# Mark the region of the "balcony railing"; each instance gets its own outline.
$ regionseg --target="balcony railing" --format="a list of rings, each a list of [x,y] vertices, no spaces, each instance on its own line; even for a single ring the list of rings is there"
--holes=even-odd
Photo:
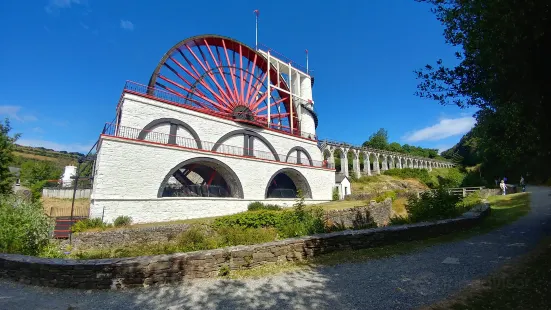
[[[222,113],[212,110],[208,110],[203,108],[199,108],[193,105],[185,98],[159,88],[150,87],[131,81],[126,81],[124,91],[125,92],[138,95],[143,95],[191,109],[222,118],[230,119],[227,114]],[[268,128],[267,124],[254,121],[240,121],[247,123],[274,131],[279,132],[312,140],[317,140],[317,136],[314,134],[303,132],[293,127],[293,131],[289,126],[273,124]]]
[[[206,141],[200,140],[201,148],[195,139],[181,136],[154,131],[146,131],[145,136],[141,129],[123,126],[115,126],[115,124],[107,123],[104,127],[102,134],[104,135],[124,138],[128,139],[145,141],[160,144],[185,148],[201,150],[215,153],[247,157],[273,161],[277,161],[273,153],[257,150]],[[312,165],[307,158],[301,158],[301,160],[294,156],[289,156],[281,154],[276,154],[279,158],[279,162],[284,162],[288,163],[314,167],[320,167],[333,169],[330,164],[325,161],[320,161],[312,160]]]

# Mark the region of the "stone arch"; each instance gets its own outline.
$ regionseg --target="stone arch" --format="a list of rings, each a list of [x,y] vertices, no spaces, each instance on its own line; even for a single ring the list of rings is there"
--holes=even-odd
[[[401,157],[400,160],[401,168],[404,169],[402,168],[406,168],[408,167],[407,164],[407,158],[403,157]]]
[[[182,172],[181,169],[188,166],[203,167],[209,168],[219,174],[220,178],[222,178],[228,187],[229,197],[240,198],[244,198],[243,189],[240,179],[237,175],[229,166],[217,159],[206,157],[196,157],[183,161],[170,170],[161,183],[157,196],[160,198],[164,196],[165,189],[170,178],[173,177],[183,184],[182,182],[187,182],[182,177],[186,174]],[[198,174],[204,181],[206,178],[204,172],[197,170],[196,174]],[[207,168],[202,170],[208,170]]]
[[[244,156],[254,156],[253,145],[253,139],[250,139],[250,137],[256,138],[263,142],[268,148],[276,161],[280,161],[279,156],[270,142],[265,138],[263,136],[252,130],[246,129],[235,130],[227,133],[219,139],[213,146],[212,151],[217,151],[220,146],[225,141],[232,137],[239,135],[244,135]]]
[[[172,118],[163,118],[154,120],[145,126],[140,132],[138,136],[138,140],[144,140],[149,132],[155,127],[164,124],[170,124],[170,134],[168,140],[168,144],[177,144],[176,137],[177,127],[182,127],[189,132],[195,141],[198,149],[202,149],[202,144],[197,133],[191,126],[184,122],[180,120]]]
[[[336,147],[333,151],[333,155],[336,156],[337,152],[339,155],[340,163],[340,167],[336,167],[338,166],[335,164],[335,168],[339,171],[336,171],[342,173],[346,174],[348,166],[347,152],[343,148],[339,147]]]
[[[302,153],[307,157],[310,166],[313,166],[313,161],[310,155],[307,151],[307,150],[300,146],[296,146],[292,148],[291,148],[287,154],[285,162],[286,161],[287,163],[290,156],[291,156],[293,152],[296,152],[298,156],[297,157],[297,163],[300,164],[301,164],[301,158],[300,153]]]
[[[273,194],[277,188],[273,188],[280,185],[273,184],[275,179],[282,175],[290,179],[295,187],[296,191],[301,190],[305,198],[312,198],[312,192],[309,184],[306,178],[298,170],[291,168],[282,168],[274,173],[271,177],[266,187],[265,194],[265,198],[279,198],[273,196]],[[295,197],[278,197],[281,198],[295,198],[296,194]]]

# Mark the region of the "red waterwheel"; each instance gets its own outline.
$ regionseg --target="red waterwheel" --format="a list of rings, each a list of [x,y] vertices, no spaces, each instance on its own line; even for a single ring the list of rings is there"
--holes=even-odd
[[[278,77],[276,69],[271,65],[269,78],[266,58],[248,46],[232,39],[220,36],[206,35],[193,37],[179,42],[166,53],[159,63],[151,77],[149,84],[150,88],[149,92],[153,94],[154,88],[165,90],[182,99],[184,104],[206,112],[235,120],[258,124],[264,127],[268,126],[268,110],[270,115],[270,127],[290,132],[291,123],[291,107],[289,94],[271,87],[268,94],[268,82],[288,92],[289,88],[282,75]],[[298,130],[295,111],[293,109],[293,130]]]

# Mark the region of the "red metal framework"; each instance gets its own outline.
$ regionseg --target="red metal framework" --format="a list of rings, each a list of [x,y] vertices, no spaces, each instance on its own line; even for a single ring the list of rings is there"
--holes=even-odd
[[[272,65],[268,71],[268,61],[253,49],[244,44],[229,38],[213,35],[203,35],[194,37],[181,41],[169,50],[160,61],[149,81],[149,95],[155,95],[155,89],[162,89],[184,100],[184,104],[211,114],[213,113],[239,121],[252,122],[262,126],[283,130],[298,129],[298,119],[288,94],[268,86],[274,85],[289,92],[289,88],[283,77],[278,78],[277,72]],[[291,118],[293,123],[291,127]]]

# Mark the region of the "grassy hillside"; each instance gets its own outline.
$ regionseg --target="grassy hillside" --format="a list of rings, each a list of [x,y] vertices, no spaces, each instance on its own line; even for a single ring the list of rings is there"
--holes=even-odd
[[[14,152],[14,160],[10,165],[16,167],[20,167],[24,162],[31,161],[48,161],[53,162],[60,168],[70,165],[76,165],[78,157],[83,155],[83,154],[76,152],[57,151],[40,147],[33,147],[17,145]]]

